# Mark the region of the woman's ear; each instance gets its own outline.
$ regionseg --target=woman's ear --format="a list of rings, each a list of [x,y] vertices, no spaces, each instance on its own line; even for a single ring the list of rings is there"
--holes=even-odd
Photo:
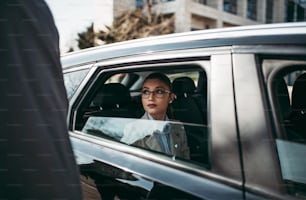
[[[171,104],[173,101],[175,97],[175,94],[173,93],[171,93],[169,97],[169,103]]]

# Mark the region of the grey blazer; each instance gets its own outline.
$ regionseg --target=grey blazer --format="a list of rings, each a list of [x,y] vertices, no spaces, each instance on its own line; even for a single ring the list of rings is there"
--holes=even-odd
[[[176,157],[182,157],[180,158],[190,159],[190,155],[189,148],[188,146],[186,133],[183,124],[182,124],[177,121],[171,121],[175,123],[170,123],[171,126],[170,131],[170,141],[171,155],[175,156]],[[133,143],[133,145],[138,146],[149,149],[161,152],[163,152],[158,138],[157,133],[152,133],[154,134],[145,137]],[[145,119],[149,120],[148,116],[145,112],[141,119]]]

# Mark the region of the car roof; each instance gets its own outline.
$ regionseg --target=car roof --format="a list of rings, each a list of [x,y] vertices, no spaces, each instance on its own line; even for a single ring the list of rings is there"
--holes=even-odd
[[[75,66],[87,64],[92,64],[103,60],[140,54],[146,54],[156,52],[174,50],[199,48],[225,46],[238,45],[279,45],[283,44],[290,45],[306,45],[306,22],[297,22],[295,23],[284,23],[268,24],[245,26],[232,27],[228,28],[211,29],[164,35],[126,41],[94,47],[62,55],[61,60],[63,68],[68,68],[71,66]]]

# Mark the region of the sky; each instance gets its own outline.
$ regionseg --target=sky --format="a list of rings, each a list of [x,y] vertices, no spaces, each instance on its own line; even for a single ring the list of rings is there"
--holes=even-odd
[[[110,24],[112,19],[109,14],[112,9],[110,9],[110,4],[105,0],[63,0],[45,0],[52,12],[60,37],[60,45],[61,53],[64,53],[68,51],[69,47],[77,48],[77,33],[84,32],[89,25],[93,22],[102,26],[106,24]]]

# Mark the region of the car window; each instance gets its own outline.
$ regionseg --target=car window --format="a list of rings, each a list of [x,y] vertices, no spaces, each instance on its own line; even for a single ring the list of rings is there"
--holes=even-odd
[[[284,181],[287,186],[288,184],[289,193],[290,193],[296,196],[300,196],[305,197],[306,193],[306,175],[305,171],[306,161],[305,157],[306,151],[306,145],[301,143],[293,142],[285,140],[276,139],[276,143],[280,162],[282,172],[282,176]]]
[[[141,119],[123,118],[101,117],[89,117],[87,121],[82,130],[82,132],[100,137],[117,141],[125,144],[134,146],[159,152],[164,153],[163,148],[156,148],[156,140],[145,140],[146,144],[142,143],[143,138],[150,137],[153,135],[157,135],[165,133],[168,125],[173,129],[177,129],[177,134],[184,134],[179,132],[179,129],[184,129],[184,124],[180,122],[176,121],[167,121],[151,120]],[[179,143],[177,140],[176,147],[174,144],[174,151],[171,155],[174,160],[178,157],[184,159],[190,159],[190,154],[189,149],[185,149],[186,152],[179,152],[183,150],[181,150],[180,145],[184,145],[189,146],[183,142],[187,142],[186,136],[178,136]],[[203,124],[202,126],[198,125],[203,129],[202,131],[204,132],[206,128]]]
[[[89,93],[88,97],[84,102],[77,118],[76,129],[88,134],[102,138],[111,140],[131,146],[147,150],[151,152],[160,153],[175,159],[182,159],[187,161],[196,163],[210,169],[207,115],[207,97],[206,90],[197,86],[200,80],[206,82],[199,85],[207,88],[206,72],[198,66],[187,70],[182,68],[170,70],[168,68],[160,71],[149,70],[151,71],[123,71],[113,72],[109,75],[105,73],[101,75],[96,84]],[[166,113],[167,117],[167,121],[153,120],[146,113],[142,103],[142,87],[143,81],[148,75],[157,72],[162,72],[171,80],[172,86],[172,90],[173,98],[169,105]]]
[[[276,59],[272,60],[265,60],[262,65],[267,68],[272,68],[270,83],[271,87],[270,92],[273,98],[271,102],[275,109],[274,115],[276,123],[276,145],[283,181],[289,194],[299,197],[306,198],[306,159],[305,155],[306,151],[306,98],[305,94],[306,88],[306,62],[298,60],[279,60]]]
[[[67,97],[70,99],[85,77],[89,70],[87,69],[83,69],[85,70],[81,70],[70,72],[64,73],[64,81],[67,94]]]

